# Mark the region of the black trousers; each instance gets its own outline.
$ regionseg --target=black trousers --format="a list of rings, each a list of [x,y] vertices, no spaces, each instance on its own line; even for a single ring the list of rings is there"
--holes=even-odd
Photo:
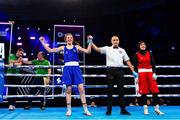
[[[34,88],[30,88],[30,93],[29,91],[30,95],[34,95],[38,94],[38,90],[42,96],[43,94],[44,96],[45,88],[41,87],[36,87]],[[31,85],[44,85],[44,82],[43,77],[34,77],[32,80]],[[41,108],[43,106],[45,106],[45,101],[44,97],[40,97],[42,98],[39,98],[41,102],[40,103]],[[32,102],[33,98],[28,98],[28,106],[32,106]]]
[[[113,67],[115,68],[107,68],[107,79],[108,85],[107,96],[108,94],[107,103],[107,109],[110,110],[112,109],[112,99],[113,99],[112,97],[113,93],[114,85],[117,84],[117,88],[119,97],[119,104],[121,108],[122,109],[120,110],[125,109],[126,105],[125,107],[124,98],[124,73],[123,68],[117,68]]]
[[[10,76],[7,76],[9,77],[6,77],[6,84],[9,85],[19,85],[21,80],[21,78],[19,77],[12,76],[14,77]],[[8,95],[17,95],[17,92],[18,88],[16,87],[8,87]],[[14,98],[8,98],[8,101],[9,105],[15,105],[16,100],[15,96]]]

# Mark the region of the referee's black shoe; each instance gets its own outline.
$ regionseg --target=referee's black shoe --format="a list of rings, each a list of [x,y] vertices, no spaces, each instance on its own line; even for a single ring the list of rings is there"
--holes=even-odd
[[[113,110],[107,109],[106,114],[108,116],[109,116],[111,115],[111,111]]]
[[[127,115],[131,115],[126,109],[122,109],[120,114]]]

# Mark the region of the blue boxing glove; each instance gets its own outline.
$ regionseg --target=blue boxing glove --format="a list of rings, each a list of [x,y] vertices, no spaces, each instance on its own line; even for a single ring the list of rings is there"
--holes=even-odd
[[[93,36],[89,35],[87,37],[87,44],[90,45],[93,43]]]
[[[134,77],[134,78],[138,78],[138,73],[134,71],[132,72]]]

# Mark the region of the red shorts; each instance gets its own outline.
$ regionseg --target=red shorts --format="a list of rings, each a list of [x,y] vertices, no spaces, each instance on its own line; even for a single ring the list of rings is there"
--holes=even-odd
[[[139,93],[142,94],[155,93],[159,93],[159,90],[157,85],[157,81],[153,79],[152,74],[153,76],[153,72],[141,72],[137,73],[139,74],[139,79],[138,77],[139,81],[138,79],[139,83],[138,81],[139,89]]]

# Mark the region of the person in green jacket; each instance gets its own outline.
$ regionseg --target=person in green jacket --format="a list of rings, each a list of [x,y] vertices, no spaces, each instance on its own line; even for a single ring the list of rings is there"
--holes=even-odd
[[[51,65],[49,61],[44,58],[45,57],[45,53],[41,51],[40,51],[37,56],[37,59],[30,61],[23,61],[24,64],[29,64],[41,66],[49,66]],[[39,77],[37,76],[32,79],[32,83],[30,84],[35,85],[49,85],[50,79],[49,77]],[[51,69],[49,68],[35,68],[34,72],[36,73],[34,74],[49,74],[50,76],[51,72]],[[46,90],[42,87],[38,88],[37,87],[35,88],[31,88],[30,90],[30,94],[36,95],[34,94],[36,94],[39,89],[42,96],[43,94],[44,96],[44,90]],[[40,109],[43,110],[45,109],[45,101],[43,97],[39,99],[41,100],[40,106]],[[32,106],[32,100],[30,97],[28,100],[28,105],[26,105],[24,109],[30,109]]]
[[[22,58],[24,51],[22,48],[21,48],[17,49],[17,50],[16,54],[10,54],[8,58],[8,64],[11,66],[17,66],[22,65]],[[15,85],[19,84],[21,79],[19,78],[21,77],[9,76],[7,77],[6,78],[6,83],[9,85]],[[15,100],[16,102],[15,98],[8,98],[9,107],[9,111],[11,111],[15,110]],[[12,74],[19,74],[20,72],[20,70],[14,67],[10,67],[7,69],[7,73]],[[17,90],[19,89],[16,87],[8,87],[8,95],[17,95]]]

